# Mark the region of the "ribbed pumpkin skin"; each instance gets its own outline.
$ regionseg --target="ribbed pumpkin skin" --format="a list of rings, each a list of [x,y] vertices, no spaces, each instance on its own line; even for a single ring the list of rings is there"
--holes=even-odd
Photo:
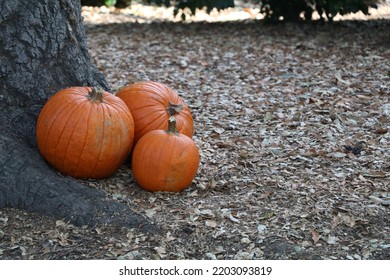
[[[40,113],[37,123],[36,132],[38,148],[43,157],[56,169],[62,173],[80,179],[108,177],[116,171],[128,156],[132,148],[134,135],[134,124],[130,111],[121,99],[110,93],[104,91],[102,101],[93,101],[87,96],[92,88],[84,87],[73,87],[59,91],[48,100]]]
[[[182,134],[177,135],[168,133],[163,130],[155,130],[144,135],[135,146],[132,156],[132,167],[133,175],[140,186],[146,190],[154,192],[158,191],[177,192],[181,191],[188,187],[196,175],[200,160],[199,156],[199,152],[196,145],[191,138]]]
[[[183,109],[174,115],[177,121],[177,127],[180,133],[192,137],[194,132],[193,119],[190,110],[181,97],[170,88],[164,84],[150,81],[141,81],[125,87],[120,90],[117,94],[126,104],[129,108],[134,120],[135,128],[135,133],[134,144],[136,144],[141,137],[150,131],[162,129],[162,130],[167,129],[167,122],[170,115],[166,109],[171,104],[179,104],[183,105]]]

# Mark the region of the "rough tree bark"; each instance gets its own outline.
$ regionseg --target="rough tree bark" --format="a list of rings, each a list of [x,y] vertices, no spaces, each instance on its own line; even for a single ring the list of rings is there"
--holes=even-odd
[[[112,224],[125,227],[140,227],[146,230],[152,230],[156,228],[142,216],[133,212],[123,204],[107,200],[103,191],[90,188],[71,178],[60,176],[50,168],[39,154],[36,146],[35,131],[36,120],[41,109],[48,98],[60,89],[71,86],[80,86],[85,85],[100,86],[109,91],[106,80],[93,64],[87,50],[81,14],[80,0],[0,0],[0,172],[0,208],[7,207],[17,208],[59,217],[78,225]]]

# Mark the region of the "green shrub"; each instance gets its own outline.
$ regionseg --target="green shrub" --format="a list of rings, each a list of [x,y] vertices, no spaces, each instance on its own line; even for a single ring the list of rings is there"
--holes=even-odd
[[[317,0],[316,10],[320,15],[325,14],[326,17],[331,20],[335,16],[339,13],[339,14],[344,15],[350,13],[355,13],[361,11],[367,15],[369,6],[377,7],[374,3],[375,1],[371,4],[366,1],[362,0]]]
[[[268,21],[281,21],[279,20],[290,21],[311,20],[314,12],[318,12],[321,18],[322,19],[326,18],[331,21],[335,15],[339,14],[343,15],[360,11],[367,15],[369,6],[376,7],[375,3],[382,1],[380,0],[249,0],[260,5],[260,11]],[[182,13],[182,18],[186,11],[191,15],[195,14],[196,9],[206,8],[208,13],[214,9],[220,10],[230,7],[234,7],[234,0],[146,0],[150,3],[154,3],[160,5],[171,6],[175,7],[174,11],[175,15]]]
[[[306,4],[308,3],[304,0],[262,0],[261,3],[261,12],[267,20],[276,21],[282,20],[289,21],[299,21],[301,13],[304,13],[305,18],[310,18],[313,11],[311,7]]]
[[[314,11],[319,13],[321,19],[327,18],[328,20],[332,21],[334,16],[338,14],[344,15],[350,13],[354,13],[361,11],[367,15],[369,6],[377,7],[374,3],[380,1],[352,0],[291,0],[293,1],[285,0],[263,0],[261,4],[261,11],[267,20],[276,21],[282,19],[288,21],[311,20]]]
[[[197,9],[201,9],[205,8],[209,14],[213,9],[217,9],[219,11],[230,7],[234,7],[234,0],[178,0],[170,2],[170,0],[147,0],[147,2],[156,4],[161,5],[170,6],[174,6],[174,14],[175,16],[179,14],[181,15],[182,19],[185,19],[186,15],[187,14],[191,15],[195,15]]]
[[[368,10],[369,6],[376,7],[376,4],[382,0],[246,0],[259,4],[261,12],[267,21],[290,21],[311,20],[314,12],[318,12],[322,20],[325,18],[330,21],[338,14],[344,15],[350,13],[355,13],[361,10],[364,14],[368,14]],[[201,9],[205,8],[208,13],[215,9],[220,10],[235,6],[234,0],[145,0],[146,2],[169,7],[174,5],[174,15],[180,14],[184,20],[187,15],[194,15],[197,9]],[[104,5],[109,6],[124,7],[129,5],[131,0],[80,0],[83,5],[99,6]]]
[[[81,0],[81,4],[85,6],[105,6],[103,5],[110,7],[110,6],[121,7],[126,7],[130,5],[131,4],[131,0]]]

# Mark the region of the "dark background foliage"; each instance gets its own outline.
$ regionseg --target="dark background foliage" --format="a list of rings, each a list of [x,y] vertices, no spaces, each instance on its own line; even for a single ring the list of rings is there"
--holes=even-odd
[[[293,0],[251,0],[247,2],[258,4],[261,12],[267,21],[290,21],[311,20],[313,12],[318,12],[321,19],[326,19],[331,21],[338,13],[342,15],[350,13],[355,13],[361,10],[364,14],[368,14],[368,7],[375,7],[380,0]],[[187,15],[194,15],[197,9],[206,9],[208,13],[215,9],[220,10],[235,6],[235,0],[145,0],[146,3],[169,7],[174,5],[174,15],[180,15],[184,20]],[[120,7],[125,7],[131,5],[131,0],[81,0],[82,5],[95,6],[100,6],[102,5]]]

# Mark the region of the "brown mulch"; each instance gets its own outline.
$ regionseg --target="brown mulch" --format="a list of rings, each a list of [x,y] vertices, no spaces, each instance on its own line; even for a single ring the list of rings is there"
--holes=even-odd
[[[332,24],[290,24],[268,25],[250,18],[236,22],[209,22],[199,21],[173,22],[167,19],[160,20],[129,9],[124,10],[84,8],[86,30],[92,57],[115,91],[122,86],[139,80],[152,80],[164,83],[176,90],[191,108],[195,123],[194,139],[201,153],[201,164],[192,185],[182,193],[150,193],[139,188],[134,181],[129,167],[124,166],[113,176],[105,180],[84,182],[90,186],[106,190],[108,198],[123,202],[162,227],[162,234],[149,234],[127,229],[77,227],[55,219],[13,209],[0,209],[0,259],[390,259],[390,21],[378,18],[367,21],[339,21]],[[166,16],[162,9],[154,9]],[[227,12],[220,16],[228,17]]]

